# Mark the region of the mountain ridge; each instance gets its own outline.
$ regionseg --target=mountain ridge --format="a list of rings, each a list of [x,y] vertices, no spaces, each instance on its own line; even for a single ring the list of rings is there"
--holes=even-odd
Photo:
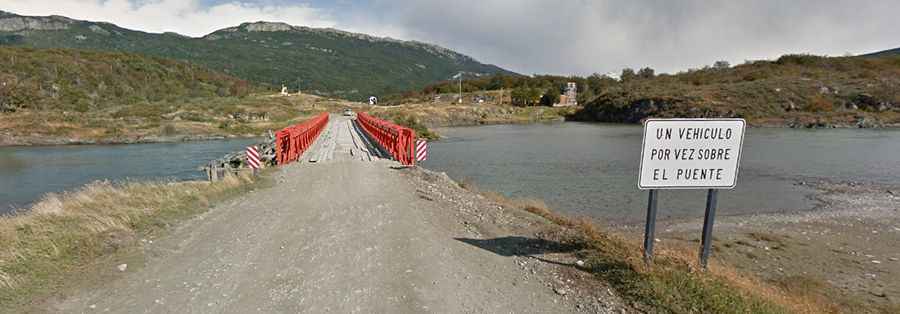
[[[171,32],[152,33],[124,28],[111,23],[79,20],[61,16],[24,16],[2,11],[0,15],[0,45],[42,48],[68,48],[137,53],[200,64],[245,79],[271,86],[276,89],[283,84],[316,94],[352,99],[365,99],[368,95],[396,92],[420,88],[459,72],[487,75],[499,73],[517,74],[494,65],[481,63],[469,56],[441,46],[422,42],[381,37],[329,28],[317,28],[265,21],[247,22],[214,31],[201,37],[191,37]]]
[[[900,55],[900,48],[892,48],[894,49],[889,49],[861,55],[861,57],[876,57],[889,56],[893,56]]]

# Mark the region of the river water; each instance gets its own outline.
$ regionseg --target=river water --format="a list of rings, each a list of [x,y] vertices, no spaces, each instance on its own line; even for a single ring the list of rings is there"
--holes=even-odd
[[[238,151],[258,141],[254,139],[224,140],[174,143],[115,145],[90,145],[27,147],[0,147],[0,214],[8,213],[15,209],[26,207],[47,193],[71,190],[96,180],[155,179],[170,179],[177,180],[206,179],[205,174],[197,170],[199,166],[233,151]]]
[[[614,223],[634,223],[642,221],[646,214],[647,191],[638,191],[637,184],[642,130],[641,126],[566,122],[562,123],[527,125],[504,125],[450,128],[439,130],[446,138],[429,144],[429,159],[422,164],[429,169],[447,172],[453,179],[473,181],[479,187],[499,192],[508,196],[539,198],[556,210],[572,215],[588,216]],[[737,188],[719,192],[719,214],[723,215],[810,210],[817,206],[811,187],[800,183],[821,180],[895,183],[900,182],[900,130],[846,129],[803,130],[768,128],[747,128]],[[660,192],[659,219],[676,219],[702,217],[705,205],[705,191],[666,190]]]

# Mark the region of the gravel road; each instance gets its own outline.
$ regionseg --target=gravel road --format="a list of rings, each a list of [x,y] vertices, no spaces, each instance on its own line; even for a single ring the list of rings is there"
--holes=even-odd
[[[415,181],[402,174],[395,162],[378,158],[358,135],[347,118],[335,116],[313,149],[304,156],[304,162],[281,167],[275,175],[276,186],[251,192],[181,225],[164,237],[144,245],[146,266],[126,269],[120,278],[74,294],[47,306],[49,312],[178,313],[248,313],[252,312],[357,313],[555,313],[574,312],[578,309],[539,279],[523,279],[520,257],[499,254],[459,240],[474,237],[466,224],[459,223],[455,210],[419,196]]]

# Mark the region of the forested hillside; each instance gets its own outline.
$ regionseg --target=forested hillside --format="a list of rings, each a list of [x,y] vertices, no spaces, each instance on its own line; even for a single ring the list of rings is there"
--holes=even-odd
[[[5,67],[0,67],[0,146],[11,145],[86,143],[124,143],[170,141],[238,136],[260,136],[266,131],[279,129],[321,111],[344,108],[344,102],[306,95],[277,96],[246,81],[193,64],[126,53],[63,49],[44,49],[0,47],[0,59]]]
[[[462,80],[463,93],[486,94],[481,91],[505,90],[504,101],[517,106],[549,105],[557,102],[567,82],[576,82],[578,90],[578,102],[584,108],[570,118],[585,121],[637,123],[648,117],[743,117],[755,125],[805,127],[867,127],[894,126],[900,124],[900,55],[885,54],[880,57],[827,57],[808,55],[786,55],[772,61],[753,61],[734,66],[722,61],[700,69],[693,69],[674,74],[657,74],[652,68],[626,69],[614,77],[596,74],[585,77],[572,77],[540,75],[530,77],[501,75]],[[415,102],[430,102],[434,95],[458,93],[458,81],[445,81],[430,85],[421,90],[395,95],[388,100],[392,103]]]
[[[55,49],[11,48],[0,48],[0,58],[4,65],[0,70],[0,110],[11,111],[22,109],[36,109],[49,110],[58,109],[84,112],[118,106],[154,102],[186,102],[193,98],[236,96],[246,96],[251,90],[251,85],[246,81],[209,70],[204,67],[181,62],[124,53]]]
[[[644,75],[623,72],[622,81],[603,88],[596,99],[588,103],[578,117],[582,120],[636,123],[647,117],[744,117],[752,124],[803,127],[855,126],[868,127],[895,125],[900,122],[900,57],[867,58],[849,57],[825,57],[806,55],[786,55],[774,61],[755,61],[731,67],[726,64],[670,75]]]
[[[193,38],[171,33],[156,34],[126,29],[108,23],[81,21],[58,16],[42,17],[19,16],[11,13],[0,13],[0,45],[48,48],[72,48],[108,51],[122,51],[191,62],[278,89],[282,84],[309,93],[362,100],[372,94],[382,94],[422,88],[427,84],[448,78],[460,72],[482,75],[509,72],[498,67],[480,63],[472,58],[438,46],[412,41],[402,41],[334,30],[300,27],[279,23],[257,22],[219,30],[200,38]]]

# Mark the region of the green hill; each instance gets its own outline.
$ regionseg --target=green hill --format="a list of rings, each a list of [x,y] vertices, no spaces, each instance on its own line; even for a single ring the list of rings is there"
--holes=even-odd
[[[193,64],[130,53],[64,49],[43,49],[12,47],[0,47],[0,140],[0,146],[11,145],[84,143],[123,143],[169,141],[235,136],[258,136],[268,130],[276,130],[324,110],[335,111],[346,106],[345,102],[329,100],[309,95],[276,96],[271,93],[253,93],[265,90],[240,79]]]
[[[14,111],[23,109],[44,110],[65,110],[81,112],[96,111],[117,106],[156,102],[176,102],[199,98],[234,96],[246,96],[252,89],[247,81],[186,63],[125,53],[59,49],[43,49],[0,47],[0,60],[4,60],[4,65],[0,70],[0,111]]]
[[[200,38],[193,38],[171,33],[157,34],[125,29],[109,23],[81,21],[58,16],[40,17],[29,17],[0,12],[0,45],[7,45],[46,48],[71,48],[130,52],[192,62],[248,80],[277,87],[284,83],[294,89],[299,85],[305,92],[351,99],[360,99],[371,94],[383,94],[421,88],[432,82],[445,79],[460,71],[478,75],[509,72],[495,66],[482,64],[469,57],[438,46],[411,41],[402,41],[334,30],[291,26],[283,23],[256,22],[219,30]]]
[[[701,118],[724,117],[744,117],[753,125],[807,127],[866,127],[896,125],[900,122],[900,57],[868,58],[842,57],[835,58],[804,55],[786,55],[775,61],[756,61],[732,67],[722,66],[689,71],[673,75],[634,75],[624,75],[622,81],[604,86],[576,117],[580,120],[635,123],[649,117],[692,117]]]
[[[875,57],[896,56],[900,56],[900,48],[894,48],[896,49],[892,49],[880,51],[868,54],[863,55],[860,57]]]

